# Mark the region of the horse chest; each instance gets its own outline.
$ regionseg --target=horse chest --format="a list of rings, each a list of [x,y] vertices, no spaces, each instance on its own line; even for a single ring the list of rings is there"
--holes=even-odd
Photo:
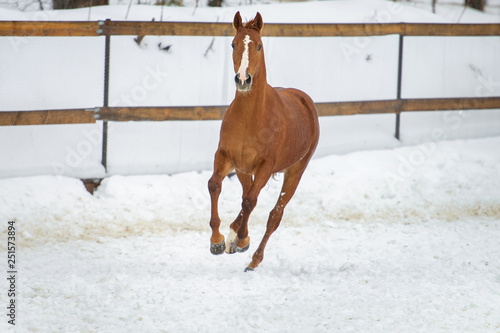
[[[258,126],[254,123],[242,122],[235,126],[225,122],[221,130],[220,147],[228,156],[233,162],[236,168],[245,173],[252,173],[255,167],[265,160],[271,158],[270,154],[274,151],[271,147],[277,142],[278,132],[275,128],[269,126]]]

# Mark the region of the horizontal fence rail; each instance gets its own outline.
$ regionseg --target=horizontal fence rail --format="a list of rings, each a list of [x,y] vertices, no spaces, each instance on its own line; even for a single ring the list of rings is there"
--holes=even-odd
[[[0,126],[21,125],[38,125],[61,124],[78,124],[95,123],[94,115],[87,109],[68,109],[66,110],[48,110],[26,111],[16,111],[0,112]]]
[[[67,21],[0,21],[0,36],[95,36],[132,35],[160,35],[183,36],[231,36],[235,33],[230,23],[177,22],[153,22],[119,21],[106,20],[93,22]],[[339,36],[343,37],[364,36],[375,36],[395,34],[406,36],[500,36],[500,24],[457,24],[435,23],[390,23],[380,24],[376,23],[344,24],[276,24],[270,23],[265,25],[261,35],[271,37],[326,37]]]
[[[93,109],[77,109],[59,110],[0,112],[0,126],[27,125],[75,124],[94,123],[98,120],[123,122],[130,121],[159,121],[182,120],[221,120],[228,106],[164,107],[100,107]],[[455,98],[390,100],[320,103],[315,104],[319,116],[332,116],[366,114],[378,114],[423,111],[458,110],[500,109],[500,97],[486,97],[484,98]]]

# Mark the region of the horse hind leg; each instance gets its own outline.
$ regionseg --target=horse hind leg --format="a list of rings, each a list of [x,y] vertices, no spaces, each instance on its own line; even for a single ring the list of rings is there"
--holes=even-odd
[[[254,178],[250,178],[241,174],[238,175],[242,181],[243,188],[242,207],[239,217],[231,226],[236,235],[234,239],[234,250],[240,252],[246,251],[249,247],[250,239],[248,236],[248,223],[249,217],[256,205],[259,194],[262,189],[268,181],[271,175],[269,163],[262,162],[259,166],[255,174]]]
[[[286,170],[284,177],[284,182],[277,202],[275,206],[271,211],[268,219],[266,231],[260,244],[253,256],[250,264],[246,267],[245,272],[252,271],[263,261],[265,248],[269,239],[272,234],[279,226],[283,216],[284,210],[294,194],[299,183],[302,175],[308,163],[308,159],[307,161],[302,161]]]

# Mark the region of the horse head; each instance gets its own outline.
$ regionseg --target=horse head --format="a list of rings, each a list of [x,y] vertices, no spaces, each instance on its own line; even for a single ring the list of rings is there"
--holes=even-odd
[[[238,11],[234,16],[233,24],[236,34],[232,42],[234,69],[236,73],[235,79],[236,87],[239,92],[247,92],[251,90],[253,83],[258,76],[265,78],[264,54],[260,32],[263,26],[262,16],[258,12],[254,19],[244,24],[243,25],[241,16]]]

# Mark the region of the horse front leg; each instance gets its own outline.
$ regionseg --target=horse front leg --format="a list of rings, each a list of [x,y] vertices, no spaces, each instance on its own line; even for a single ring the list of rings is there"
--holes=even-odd
[[[225,249],[225,243],[224,236],[220,233],[219,228],[221,223],[218,211],[218,201],[221,191],[222,181],[233,168],[232,163],[226,159],[224,154],[218,150],[215,155],[214,167],[214,171],[208,183],[208,187],[211,199],[211,211],[210,226],[212,230],[212,234],[210,240],[211,244],[210,249],[211,253],[215,255],[222,254]]]
[[[231,254],[245,252],[249,247],[249,241],[246,246],[240,247],[236,244],[236,240],[237,234],[243,222],[243,217],[244,213],[242,209],[234,221],[230,226],[230,230],[229,234],[226,239],[226,253]],[[252,175],[244,174],[236,170],[237,176],[242,186],[243,194],[243,198],[250,190],[253,182]]]

